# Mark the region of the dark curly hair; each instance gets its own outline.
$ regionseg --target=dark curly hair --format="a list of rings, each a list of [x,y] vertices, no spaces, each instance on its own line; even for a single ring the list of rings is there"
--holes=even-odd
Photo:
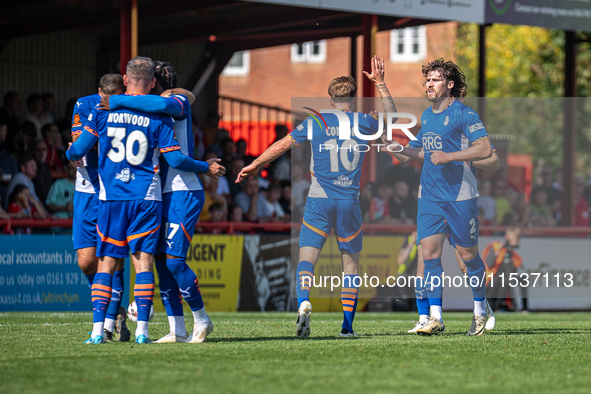
[[[431,71],[438,71],[446,81],[453,81],[454,85],[452,89],[451,96],[460,99],[465,98],[468,87],[465,81],[465,75],[457,65],[451,60],[446,61],[442,58],[438,58],[426,65],[422,66],[422,73],[425,78]]]

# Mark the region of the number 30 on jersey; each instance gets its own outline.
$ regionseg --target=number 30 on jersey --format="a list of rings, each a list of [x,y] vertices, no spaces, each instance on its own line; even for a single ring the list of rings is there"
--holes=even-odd
[[[122,127],[108,127],[107,132],[108,137],[114,137],[111,141],[112,147],[107,154],[107,156],[113,163],[118,163],[126,159],[127,162],[132,165],[140,165],[145,160],[148,149],[148,141],[146,136],[141,130],[134,130],[126,137],[126,128]],[[125,144],[123,141],[125,138]]]

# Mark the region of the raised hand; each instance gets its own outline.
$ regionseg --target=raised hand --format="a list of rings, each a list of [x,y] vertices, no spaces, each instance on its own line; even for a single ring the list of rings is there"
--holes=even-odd
[[[217,180],[222,176],[225,174],[226,168],[219,164],[218,163],[222,160],[218,158],[213,158],[206,161],[209,165],[209,169],[206,175],[212,178]]]
[[[384,59],[379,58],[378,56],[374,56],[371,60],[372,69],[371,74],[365,71],[362,71],[366,77],[377,85],[378,84],[384,83],[384,78],[385,70]]]

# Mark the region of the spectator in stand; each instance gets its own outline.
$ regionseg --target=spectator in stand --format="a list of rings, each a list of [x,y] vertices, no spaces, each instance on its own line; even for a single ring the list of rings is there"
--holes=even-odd
[[[210,146],[214,144],[216,137],[216,135],[219,130],[219,123],[221,118],[217,111],[213,110],[209,110],[207,114],[205,119],[206,123],[201,129],[202,134],[203,134],[206,146]]]
[[[529,210],[529,215],[527,218],[527,224],[529,227],[534,226],[553,226],[557,224],[547,203],[547,196],[546,187],[540,186],[535,188],[532,192],[531,200]]]
[[[575,226],[580,226],[589,227],[589,207],[583,195],[584,187],[584,183],[583,178],[579,175],[575,175],[575,191],[574,195],[575,215],[573,222]]]
[[[73,218],[73,205],[77,167],[68,160],[67,165],[68,176],[65,178],[56,180],[51,187],[46,200],[46,205],[49,211],[59,218]]]
[[[547,199],[546,205],[547,204],[553,213],[559,211],[559,207],[562,191],[553,186],[553,171],[551,167],[547,165],[544,165],[541,171],[541,186],[546,191]]]
[[[224,221],[225,216],[226,212],[225,211],[225,207],[218,203],[214,203],[208,207],[208,213],[209,219],[205,222],[214,223],[220,223]],[[209,234],[221,234],[224,232],[222,228],[205,228],[202,233]]]
[[[15,91],[9,91],[5,93],[3,101],[3,106],[0,110],[0,120],[3,120],[7,127],[7,138],[9,142],[16,133],[17,133],[20,126],[18,115],[18,110],[20,106],[21,99],[19,94]]]
[[[34,124],[36,131],[36,135],[35,139],[42,139],[41,128],[43,125],[41,118],[41,116],[43,109],[43,104],[41,96],[38,94],[34,93],[29,95],[26,102],[27,106],[27,110],[22,116],[21,121],[28,121]]]
[[[507,212],[510,212],[511,208],[508,199],[504,196],[507,189],[507,184],[503,179],[499,179],[494,182],[492,193],[492,195],[494,198],[496,206],[496,223],[502,223],[503,219]]]
[[[360,194],[360,202],[361,214],[364,219],[369,211],[372,199],[373,199],[373,192],[372,192],[375,187],[375,183],[368,182],[362,187]]]
[[[251,155],[247,155],[246,153],[247,149],[247,142],[243,139],[239,139],[236,143],[236,153],[235,157],[244,160],[245,165],[251,164],[253,160],[254,162],[255,157]]]
[[[17,184],[13,189],[9,197],[9,202],[7,210],[8,215],[13,219],[35,219],[44,220],[47,216],[46,211],[37,199],[34,198],[30,193],[30,189],[23,184]]]
[[[280,196],[281,198],[281,189],[279,185],[275,184],[271,184],[269,188],[259,196],[257,203],[257,211],[260,222],[289,222],[290,218],[283,210],[279,201]]]
[[[406,181],[403,180],[395,181],[392,195],[389,202],[390,208],[390,216],[393,220],[393,223],[400,224],[414,224],[416,221],[418,206],[417,199],[409,198],[409,187]]]
[[[372,198],[370,205],[369,211],[367,212],[365,220],[372,223],[378,223],[383,224],[392,223],[391,217],[390,215],[389,200],[392,195],[393,190],[388,183],[383,181],[379,184],[376,196]]]
[[[230,138],[230,134],[228,130],[223,129],[219,129],[216,133],[215,138],[213,143],[208,146],[208,150],[212,150],[216,153],[218,157],[222,157],[223,153],[222,149],[221,142],[227,138]]]
[[[220,164],[226,168],[229,168],[230,163],[234,157],[235,143],[231,138],[227,137],[220,141],[221,152],[222,150],[221,160]]]
[[[26,153],[35,139],[36,133],[34,124],[26,121],[21,124],[17,132],[10,140],[6,145],[7,152],[13,155],[17,163],[22,157],[26,156]]]
[[[3,220],[10,219],[10,216],[2,207],[3,200],[0,199],[0,220]]]
[[[235,204],[230,206],[228,213],[228,221],[235,222],[242,222],[244,221],[244,217],[242,208],[238,205]]]
[[[18,171],[17,165],[15,159],[3,148],[4,146],[3,142],[5,141],[7,134],[7,125],[0,117],[0,197],[1,201],[0,206],[7,201],[8,193],[8,186],[12,178]]]
[[[278,181],[289,180],[290,178],[291,152],[289,149],[286,153],[281,156],[276,160],[268,164],[268,170],[272,177],[274,179]],[[287,135],[289,131],[286,126],[279,124],[275,126],[276,138],[274,142],[276,142],[283,138]]]
[[[229,170],[225,175],[229,188],[231,199],[234,200],[237,194],[239,194],[242,190],[241,185],[236,183],[235,182],[239,173],[244,166],[244,160],[238,158],[234,158],[230,163],[229,167],[225,167]]]
[[[195,123],[195,118],[192,118],[192,124],[194,143],[193,153],[193,157],[197,160],[202,160],[202,159],[206,152],[206,148],[203,134],[202,130],[198,128],[196,121]]]
[[[520,213],[518,208],[519,198],[519,194],[513,189],[508,189],[505,193],[505,197],[509,203],[510,210],[506,212],[501,223],[500,224],[504,226],[517,226],[521,221]],[[478,189],[482,190],[482,186]]]
[[[49,92],[45,92],[41,94],[42,102],[42,109],[40,117],[42,125],[49,123],[54,123],[54,118],[51,112],[52,112],[54,105],[54,97],[53,93]]]
[[[294,160],[291,164],[291,179],[292,201],[292,210],[296,209],[299,211],[304,212],[304,208],[305,202],[303,196],[303,191],[310,188],[310,181],[304,178],[304,167],[302,162]]]
[[[66,173],[66,169],[64,166],[60,156],[60,149],[62,146],[61,134],[57,125],[50,123],[45,123],[41,129],[43,136],[43,140],[47,149],[47,153],[45,161],[47,164],[52,174],[52,178],[58,178],[63,176],[62,174]]]
[[[72,98],[67,101],[65,108],[65,115],[56,122],[62,136],[62,142],[66,145],[70,142],[72,142],[71,135],[72,121],[73,117],[74,107],[76,106],[77,98]]]
[[[205,200],[203,206],[199,219],[199,221],[205,222],[210,221],[209,207],[214,204],[219,204],[225,209],[227,205],[225,198],[217,193],[218,185],[218,180],[211,178],[207,176],[201,176],[201,180],[204,188]]]
[[[279,202],[283,210],[286,214],[291,215],[291,183],[288,181],[282,181],[280,182],[281,192],[281,196],[279,200]]]
[[[35,189],[35,191],[40,201],[44,202],[47,198],[50,189],[53,183],[52,173],[49,167],[45,161],[47,156],[47,146],[43,140],[38,140],[35,144],[29,154],[35,158],[36,166],[36,174],[32,179]]]
[[[258,217],[258,200],[259,198],[258,181],[256,178],[252,178],[240,183],[242,191],[235,196],[234,202],[241,207],[247,220],[252,222],[257,221]]]
[[[39,198],[35,192],[34,185],[32,180],[35,176],[37,172],[36,161],[31,157],[26,156],[21,159],[18,164],[20,172],[13,176],[9,184],[8,189],[8,194],[10,195],[15,187],[20,184],[25,185],[29,190],[30,196],[34,198],[40,202]]]
[[[491,196],[491,192],[492,186],[490,181],[486,180],[481,183],[479,187],[480,195],[478,198],[478,206],[482,209],[483,213],[480,223],[484,225],[493,225],[497,223],[496,200]],[[509,210],[508,213],[509,213],[513,210]]]

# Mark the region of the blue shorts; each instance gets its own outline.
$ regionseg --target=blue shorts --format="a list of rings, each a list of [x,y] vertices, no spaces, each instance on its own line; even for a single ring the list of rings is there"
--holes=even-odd
[[[203,207],[205,199],[204,191],[200,190],[198,191],[175,191],[163,194],[163,231],[161,231],[158,250],[158,255],[166,254],[178,257],[185,258],[187,254],[197,222]]]
[[[101,257],[105,256],[119,258],[129,257],[129,250],[133,253],[140,251],[152,254],[156,252],[161,221],[162,207],[161,201],[134,200],[130,201],[99,201],[97,256]]]
[[[308,246],[322,249],[332,229],[334,229],[337,239],[339,250],[352,254],[362,250],[362,242],[363,236],[360,203],[358,200],[338,200],[326,198],[307,198],[304,216],[300,234],[300,247]]]
[[[472,247],[478,243],[478,237],[479,223],[477,199],[451,202],[435,202],[423,199],[418,199],[417,232],[417,242],[434,234],[443,233],[448,235],[450,244],[465,247]]]
[[[96,229],[99,203],[98,194],[85,193],[76,191],[74,195],[73,205],[74,209],[73,214],[72,237],[74,248],[75,250],[91,247],[97,247],[97,231]]]

